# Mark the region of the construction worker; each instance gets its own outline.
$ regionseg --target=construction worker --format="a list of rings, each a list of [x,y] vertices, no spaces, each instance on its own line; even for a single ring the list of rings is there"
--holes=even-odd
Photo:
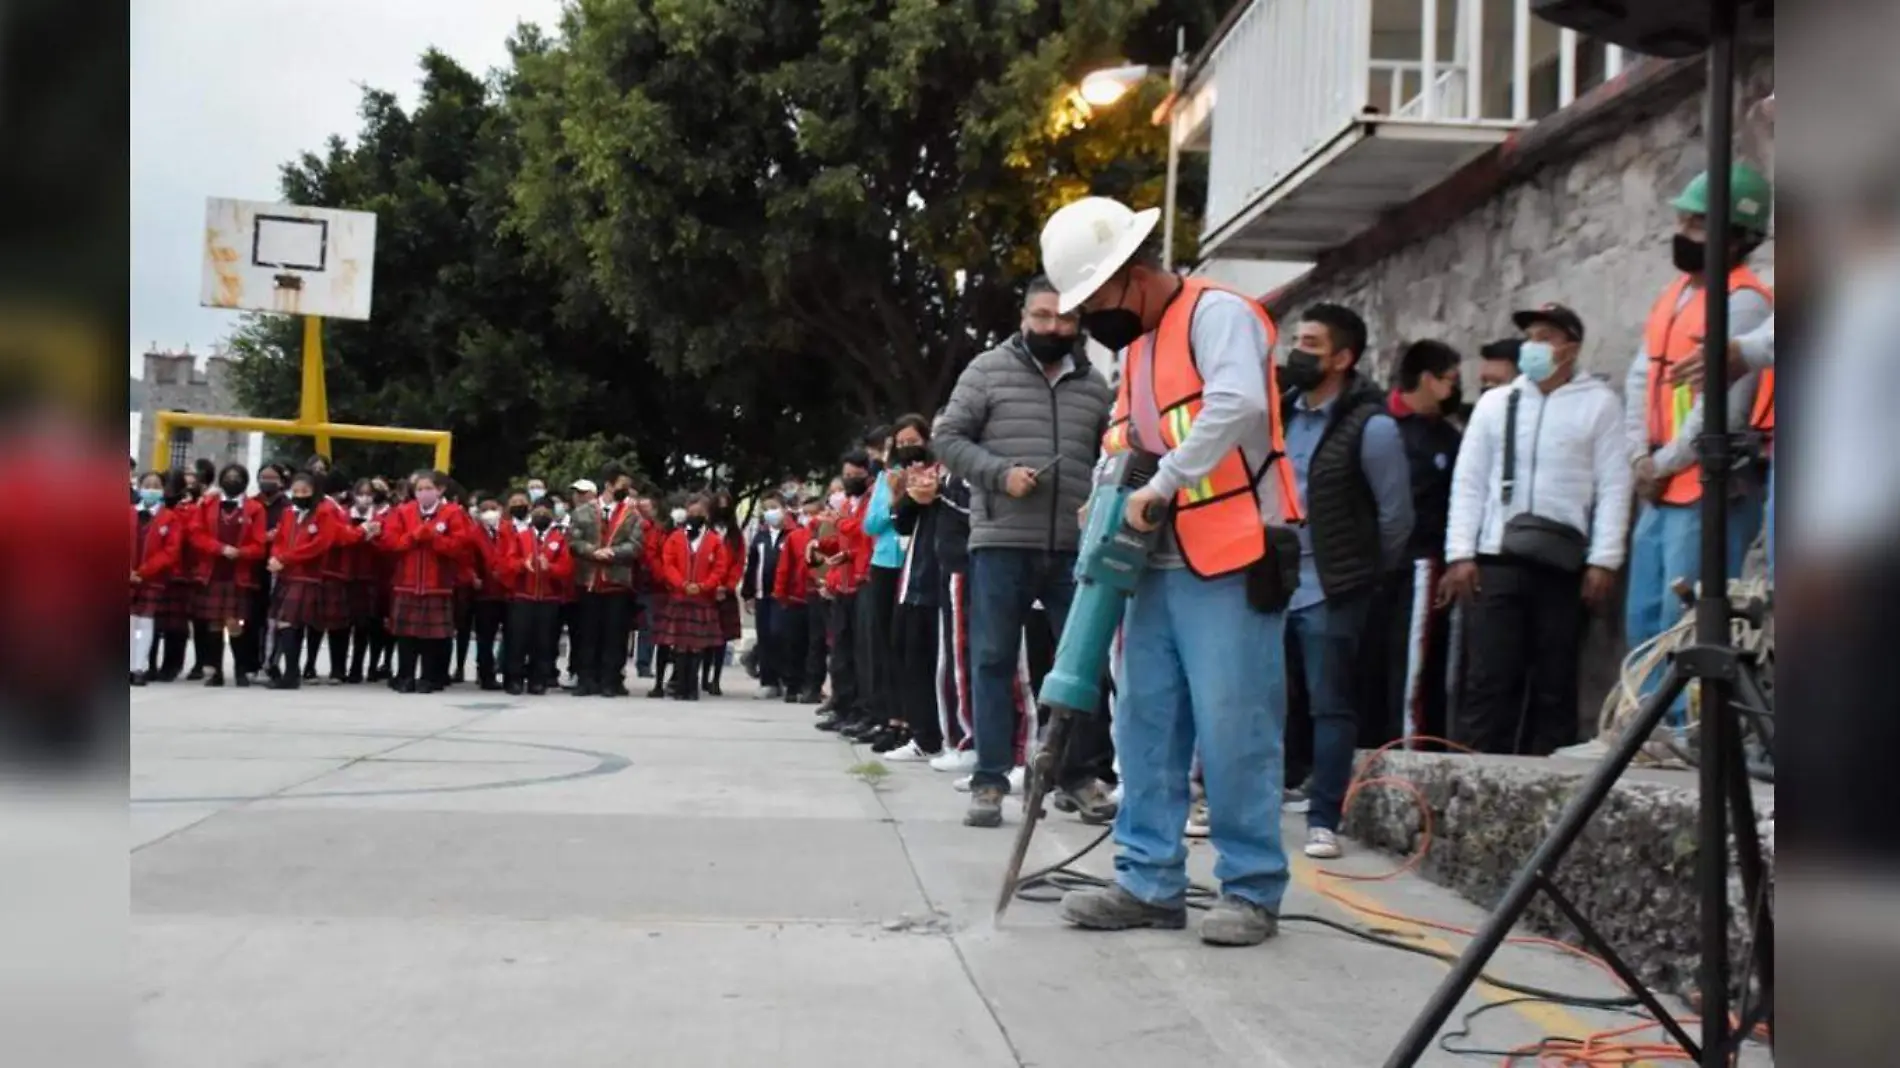
[[[1111,199],[1089,197],[1066,205],[1049,218],[1041,234],[1042,265],[1057,290],[1059,313],[1081,310],[1081,325],[1095,341],[1122,353],[1123,371],[1103,448],[1111,454],[1134,446],[1162,456],[1156,477],[1129,498],[1125,521],[1138,530],[1154,530],[1147,508],[1168,505],[1156,551],[1125,612],[1116,729],[1124,795],[1114,822],[1116,880],[1105,888],[1075,891],[1063,898],[1062,916],[1077,927],[1102,930],[1184,927],[1190,763],[1199,745],[1221,896],[1202,921],[1201,938],[1214,945],[1254,945],[1274,934],[1289,874],[1280,829],[1286,676],[1283,640],[1289,571],[1297,573],[1298,541],[1268,534],[1298,514],[1298,497],[1285,453],[1271,362],[1272,324],[1259,304],[1198,278],[1184,278],[1164,269],[1145,246],[1160,213],[1152,209],[1138,213]]]
[[[1702,411],[1699,386],[1671,373],[1684,361],[1700,358],[1705,319],[1704,293],[1708,175],[1697,175],[1673,202],[1678,217],[1671,255],[1679,273],[1665,288],[1653,306],[1625,385],[1625,430],[1640,509],[1630,543],[1626,633],[1632,647],[1653,638],[1681,616],[1672,585],[1678,579],[1694,581],[1699,572],[1701,474],[1695,453],[1695,438],[1701,433]],[[1744,262],[1766,239],[1772,204],[1771,184],[1751,166],[1737,163],[1731,171],[1729,257],[1729,338],[1747,335],[1772,316],[1772,292]],[[1745,475],[1730,486],[1727,573],[1735,575],[1761,524],[1763,487]],[[1750,426],[1773,427],[1773,372],[1749,372],[1730,385],[1728,425],[1733,433]]]

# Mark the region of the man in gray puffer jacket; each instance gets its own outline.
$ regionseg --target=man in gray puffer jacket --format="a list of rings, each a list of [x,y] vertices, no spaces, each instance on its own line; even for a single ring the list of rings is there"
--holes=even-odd
[[[963,371],[933,434],[936,451],[948,468],[971,485],[970,534],[971,632],[974,666],[972,693],[978,763],[971,780],[972,805],[965,822],[972,826],[999,826],[1002,799],[1008,791],[1015,729],[1012,695],[1024,625],[1034,603],[1040,600],[1059,635],[1073,596],[1079,508],[1086,502],[1113,400],[1107,380],[1091,366],[1078,335],[1077,316],[1058,314],[1056,290],[1040,277],[1028,286],[1020,333],[972,361]],[[1099,780],[1088,771],[1087,750],[1105,747],[1106,739],[1083,740],[1090,731],[1079,728],[1059,788],[1087,819],[1104,821],[1113,811]]]

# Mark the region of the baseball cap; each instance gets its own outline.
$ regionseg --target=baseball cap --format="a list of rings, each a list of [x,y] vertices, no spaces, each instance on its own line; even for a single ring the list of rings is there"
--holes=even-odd
[[[1485,360],[1498,360],[1508,362],[1514,366],[1518,364],[1523,338],[1511,337],[1493,341],[1482,346],[1480,350],[1481,358]]]
[[[1520,329],[1525,329],[1533,323],[1542,322],[1555,326],[1569,335],[1573,340],[1581,342],[1584,338],[1584,326],[1579,316],[1567,306],[1555,302],[1543,304],[1539,308],[1515,311],[1512,317],[1514,324]]]
[[[577,480],[571,484],[570,489],[578,492],[587,493],[598,493],[598,488],[594,482],[587,479],[583,478]]]

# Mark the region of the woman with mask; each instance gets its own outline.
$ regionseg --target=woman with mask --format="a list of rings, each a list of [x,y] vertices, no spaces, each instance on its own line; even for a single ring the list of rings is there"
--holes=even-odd
[[[340,681],[357,685],[366,680],[366,664],[371,675],[387,641],[381,619],[384,557],[361,536],[365,528],[387,511],[387,505],[377,506],[376,480],[360,479],[352,486],[343,518],[355,540],[332,551],[341,558],[338,573],[346,613],[341,631],[332,634],[333,678],[338,677],[338,665],[345,665]]]
[[[217,475],[218,492],[201,501],[198,521],[189,532],[199,583],[193,609],[195,643],[200,661],[210,668],[205,684],[213,688],[224,685],[223,667],[227,632],[235,639],[246,628],[249,590],[255,579],[254,565],[266,556],[266,524],[263,504],[246,496],[250,473],[242,465],[230,464]],[[250,685],[248,665],[240,662],[236,668],[235,683],[241,687]],[[261,626],[261,618],[249,622]]]
[[[376,551],[374,546],[367,546],[370,550],[370,587],[371,599],[367,609],[372,615],[368,662],[362,678],[368,682],[387,682],[394,677],[393,664],[395,641],[389,630],[388,621],[396,560],[392,554]],[[404,484],[402,480],[374,477],[369,482],[371,500],[369,520],[386,528],[399,500],[394,487]]]
[[[510,503],[511,520],[502,534],[498,566],[504,576],[508,600],[505,642],[503,648],[505,691],[512,695],[542,695],[558,681],[556,662],[559,614],[572,585],[574,564],[566,533],[555,524],[550,497],[544,496],[526,507],[524,523],[513,526],[512,517],[517,499],[526,502],[526,495],[517,495]]]
[[[274,650],[282,659],[282,668],[269,685],[274,689],[298,689],[302,682],[298,669],[304,639],[322,622],[323,570],[329,550],[337,535],[338,521],[332,510],[321,507],[316,477],[307,471],[298,474],[291,480],[289,492],[290,510],[277,525],[267,567],[275,578],[270,623],[275,632]]]
[[[659,525],[658,536],[643,541],[643,554],[646,565],[654,578],[648,611],[654,630],[655,659],[654,664],[654,683],[648,695],[652,698],[679,696],[682,686],[681,676],[676,669],[672,688],[667,685],[667,668],[675,662],[673,651],[666,643],[664,621],[672,593],[666,574],[664,555],[671,534],[682,527],[688,517],[687,508],[674,506]]]
[[[330,685],[340,685],[346,680],[352,614],[351,589],[357,561],[363,549],[362,524],[352,524],[349,515],[353,502],[351,481],[341,472],[326,467],[321,474],[313,472],[313,478],[321,489],[315,506],[332,520],[332,543],[323,563],[318,615],[307,634],[302,679],[314,682],[320,645],[328,638]]]
[[[724,696],[720,684],[731,644],[742,639],[743,623],[737,591],[744,576],[746,549],[743,535],[736,520],[730,493],[722,490],[714,494],[709,512],[709,530],[724,543],[726,551],[726,572],[713,589],[722,643],[708,651],[701,661],[701,686],[708,696]]]
[[[469,546],[473,534],[467,514],[460,506],[444,498],[444,476],[424,469],[412,477],[413,499],[394,511],[387,526],[366,526],[373,544],[396,557],[389,626],[397,644],[397,671],[391,687],[400,693],[435,693],[447,686],[451,645],[455,632],[454,595],[459,559]]]
[[[170,575],[182,565],[189,529],[180,507],[185,495],[182,474],[175,472],[168,477],[150,471],[140,477],[137,491],[139,503],[132,509],[132,564],[130,574],[131,685],[144,686],[152,670],[155,636],[161,629],[159,621],[183,614],[171,600]],[[167,644],[176,644],[176,653],[168,647],[163,661],[183,662],[182,636],[167,639]]]
[[[499,501],[489,498],[481,501],[478,507],[474,543],[475,551],[468,556],[474,576],[473,638],[476,649],[478,684],[483,691],[502,690],[495,645],[502,640],[507,611],[506,536],[514,529],[512,520],[504,517]]]
[[[709,501],[702,495],[689,500],[682,526],[670,534],[663,550],[663,568],[670,594],[659,627],[660,643],[671,650],[676,663],[680,700],[699,700],[699,661],[722,644],[716,593],[729,570],[727,544],[708,527]]]

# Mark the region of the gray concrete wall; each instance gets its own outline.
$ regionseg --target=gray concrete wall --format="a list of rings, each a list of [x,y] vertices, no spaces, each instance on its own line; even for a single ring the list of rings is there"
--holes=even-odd
[[[190,353],[150,352],[144,355],[143,385],[140,391],[141,440],[135,443],[141,469],[167,466],[167,458],[153,456],[154,413],[164,410],[241,416],[230,378],[231,361],[220,355],[207,356],[199,368],[197,357]],[[219,464],[245,461],[245,435],[223,431],[196,429],[186,456],[188,461],[203,456]]]

